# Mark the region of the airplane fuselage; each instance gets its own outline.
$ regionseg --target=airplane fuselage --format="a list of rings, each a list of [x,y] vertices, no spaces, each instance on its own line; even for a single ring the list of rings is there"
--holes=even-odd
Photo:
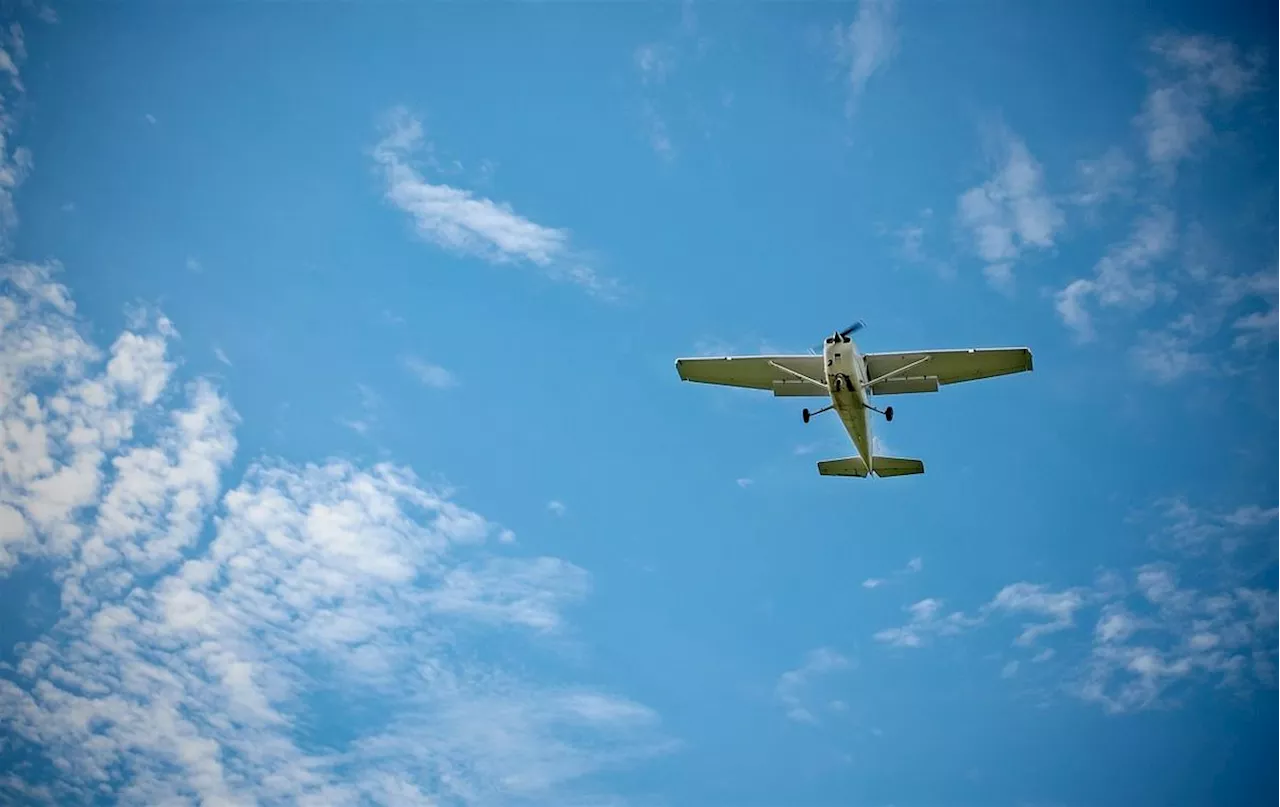
[[[834,408],[868,470],[872,468],[872,441],[865,389],[866,380],[865,366],[854,342],[847,337],[830,336],[824,343],[825,378]]]

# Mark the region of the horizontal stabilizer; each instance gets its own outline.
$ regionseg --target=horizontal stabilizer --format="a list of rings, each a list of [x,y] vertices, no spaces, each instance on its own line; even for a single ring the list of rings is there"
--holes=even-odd
[[[890,477],[925,473],[922,461],[918,459],[876,456],[872,457],[872,474],[881,477]],[[857,456],[845,458],[820,461],[818,465],[819,474],[829,476],[845,476],[866,477],[868,473],[866,465],[862,458]]]

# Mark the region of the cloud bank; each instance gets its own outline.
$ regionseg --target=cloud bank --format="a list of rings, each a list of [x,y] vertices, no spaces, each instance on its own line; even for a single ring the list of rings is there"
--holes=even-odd
[[[590,593],[590,574],[563,559],[495,554],[509,533],[392,463],[363,468],[338,460],[298,465],[267,459],[252,462],[235,488],[220,490],[237,452],[235,410],[208,380],[176,383],[175,326],[158,313],[142,318],[104,351],[84,339],[70,294],[49,265],[7,264],[0,276],[0,434],[0,573],[9,574],[32,558],[51,564],[62,607],[54,627],[22,647],[0,673],[0,703],[10,751],[23,761],[0,786],[0,793],[70,805],[107,795],[123,804],[185,803],[422,804],[545,803],[589,794],[580,780],[595,770],[669,750],[655,712],[615,693],[511,674],[480,638],[500,634],[504,645],[568,635],[567,609]]]

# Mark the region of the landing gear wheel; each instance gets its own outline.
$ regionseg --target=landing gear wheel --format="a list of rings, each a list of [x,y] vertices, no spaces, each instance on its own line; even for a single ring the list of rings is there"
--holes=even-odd
[[[890,407],[886,407],[885,412],[886,422],[892,422],[894,413],[893,406],[888,406]]]
[[[802,417],[805,424],[809,423],[811,415],[810,411],[807,408],[802,410]]]

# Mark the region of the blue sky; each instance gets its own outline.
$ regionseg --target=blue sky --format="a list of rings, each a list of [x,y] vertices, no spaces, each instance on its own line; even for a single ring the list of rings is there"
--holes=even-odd
[[[1247,4],[861,2],[801,4],[8,3],[2,42],[0,369],[0,798],[18,803],[513,805],[1192,805],[1269,803],[1276,774],[1277,240],[1274,16]],[[895,421],[875,425],[884,450],[925,460],[924,476],[886,480],[820,478],[814,462],[853,453],[834,418],[801,423],[799,401],[679,382],[675,357],[805,350],[859,318],[864,351],[1029,345],[1035,372],[894,399]]]

